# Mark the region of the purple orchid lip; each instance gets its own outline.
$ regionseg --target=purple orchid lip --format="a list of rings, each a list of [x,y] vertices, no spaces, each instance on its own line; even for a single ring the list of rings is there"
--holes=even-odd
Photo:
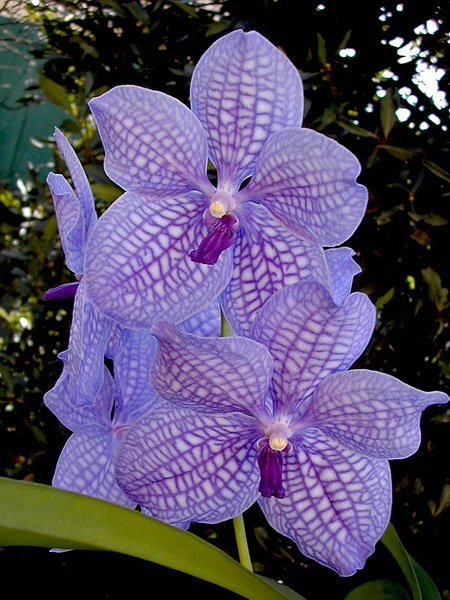
[[[79,285],[79,281],[64,284],[50,289],[45,292],[44,296],[44,300],[51,300],[73,298],[78,290]]]
[[[190,253],[190,259],[194,262],[211,265],[216,263],[221,253],[232,245],[235,238],[238,225],[238,219],[232,214],[226,214],[220,218],[212,217],[207,220],[213,223],[209,232],[201,242],[198,249]]]

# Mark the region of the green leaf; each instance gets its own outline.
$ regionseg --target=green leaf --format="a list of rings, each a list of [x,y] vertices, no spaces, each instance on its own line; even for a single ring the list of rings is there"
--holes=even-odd
[[[393,298],[395,291],[395,287],[392,287],[382,296],[376,301],[375,305],[378,310],[382,310],[387,303]]]
[[[429,266],[421,271],[424,279],[428,287],[428,295],[440,312],[448,306],[449,306],[448,295],[449,291],[448,288],[443,287],[440,275]]]
[[[396,561],[403,573],[411,590],[413,600],[423,600],[417,576],[409,555],[403,546],[392,524],[390,523],[380,541],[385,545]]]
[[[114,201],[123,193],[122,189],[112,184],[111,185],[96,183],[91,184],[91,188],[95,198],[101,200],[105,201],[109,203]]]
[[[72,110],[71,102],[69,94],[66,88],[56,83],[44,75],[42,71],[39,71],[38,80],[39,86],[49,101],[63,109],[65,111],[71,114]]]
[[[139,512],[97,499],[53,488],[45,485],[4,478],[0,478],[0,545],[40,546],[50,548],[103,550],[117,552],[153,562],[186,573],[228,589],[250,600],[305,600],[295,592],[251,572],[217,548],[193,534],[178,529],[144,515]]]
[[[423,153],[423,150],[418,148],[409,148],[387,145],[389,144],[382,144],[377,146],[377,149],[383,149],[388,152],[395,157],[404,160],[408,160],[419,154]]]
[[[395,107],[392,96],[392,91],[390,88],[380,102],[380,116],[383,133],[386,139],[388,138],[390,133],[397,121],[397,118],[395,112]]]
[[[345,596],[344,600],[409,600],[409,596],[405,588],[398,583],[387,580],[374,580],[365,583],[352,590]]]
[[[377,135],[375,133],[355,125],[349,121],[341,120],[336,120],[336,124],[340,125],[344,129],[350,133],[356,135],[356,136],[377,138]]]
[[[325,66],[328,63],[327,58],[327,53],[324,38],[318,33],[317,32],[318,46],[318,59],[321,64]]]
[[[441,600],[441,596],[436,586],[431,578],[428,574],[417,562],[414,558],[408,555],[411,563],[413,565],[420,587],[422,595],[422,600]]]
[[[429,160],[424,160],[423,162],[424,166],[428,168],[432,173],[448,182],[450,182],[450,173],[435,163]]]

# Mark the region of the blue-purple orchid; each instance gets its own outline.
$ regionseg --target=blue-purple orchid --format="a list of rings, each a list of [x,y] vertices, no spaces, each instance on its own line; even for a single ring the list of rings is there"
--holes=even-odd
[[[87,296],[100,312],[130,329],[148,328],[160,318],[180,323],[220,297],[221,305],[233,330],[247,331],[258,310],[277,288],[311,277],[330,287],[330,278],[323,248],[340,245],[355,231],[365,211],[368,191],[356,181],[361,168],[356,158],[345,148],[322,134],[301,127],[303,114],[303,88],[298,71],[283,53],[258,33],[238,30],[220,38],[204,53],[193,73],[190,94],[192,110],[164,93],[130,85],[118,86],[89,102],[105,149],[105,171],[109,177],[126,191],[99,219],[86,247],[85,274]],[[217,170],[217,185],[213,185],[207,175],[208,157]]]
[[[392,493],[388,459],[404,458],[415,452],[420,442],[420,415],[428,405],[448,402],[448,396],[440,392],[422,392],[389,375],[362,369],[348,370],[366,347],[375,323],[375,308],[364,293],[352,293],[337,306],[326,288],[312,281],[290,285],[275,293],[258,313],[249,331],[252,339],[236,336],[225,338],[203,338],[180,331],[173,323],[160,321],[151,328],[159,343],[151,368],[152,385],[165,400],[138,419],[121,440],[116,465],[116,479],[125,493],[153,516],[169,523],[194,521],[213,523],[236,517],[258,501],[270,524],[278,531],[295,541],[302,553],[348,577],[363,566],[389,522]]]

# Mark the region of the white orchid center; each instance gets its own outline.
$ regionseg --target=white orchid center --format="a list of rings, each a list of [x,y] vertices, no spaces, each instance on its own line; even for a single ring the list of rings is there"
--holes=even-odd
[[[212,216],[216,218],[221,218],[227,214],[232,213],[236,207],[236,203],[232,195],[227,192],[222,190],[217,190],[211,199],[209,210]]]

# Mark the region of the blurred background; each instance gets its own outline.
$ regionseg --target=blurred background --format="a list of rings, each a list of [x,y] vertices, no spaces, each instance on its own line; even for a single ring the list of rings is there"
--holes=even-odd
[[[450,369],[449,297],[450,181],[449,107],[450,3],[445,1],[264,0],[177,1],[173,0],[5,1],[0,11],[0,469],[0,476],[50,484],[57,458],[69,434],[43,404],[43,394],[53,386],[62,369],[56,355],[67,347],[73,301],[43,302],[46,289],[72,280],[61,251],[52,203],[44,180],[50,170],[68,175],[51,138],[55,125],[68,136],[91,180],[99,215],[121,193],[102,172],[103,151],[86,101],[118,84],[134,84],[166,92],[189,105],[189,79],[200,56],[218,37],[237,28],[259,31],[288,55],[302,75],[305,93],[304,125],[334,138],[357,155],[363,169],[359,180],[369,188],[368,213],[349,243],[363,272],[355,278],[354,289],[368,294],[379,312],[373,341],[355,366],[383,371],[424,390],[449,391]],[[41,548],[0,548],[1,577],[15,586],[12,598],[28,598],[38,590],[50,598],[127,598],[139,593],[151,597],[161,586],[170,599],[189,590],[199,598],[233,599],[238,596],[167,569],[124,556],[98,552],[51,553]],[[450,599],[448,548],[450,536],[450,408],[437,406],[426,409],[422,421],[422,444],[414,457],[391,463],[394,491],[392,521],[407,550],[430,574],[444,599]],[[370,579],[386,579],[405,584],[395,562],[381,543],[363,571],[347,580],[303,557],[289,541],[270,529],[256,505],[245,516],[255,572],[282,581],[310,600],[351,598],[351,590]],[[191,530],[236,557],[232,524],[216,526],[193,525]]]

